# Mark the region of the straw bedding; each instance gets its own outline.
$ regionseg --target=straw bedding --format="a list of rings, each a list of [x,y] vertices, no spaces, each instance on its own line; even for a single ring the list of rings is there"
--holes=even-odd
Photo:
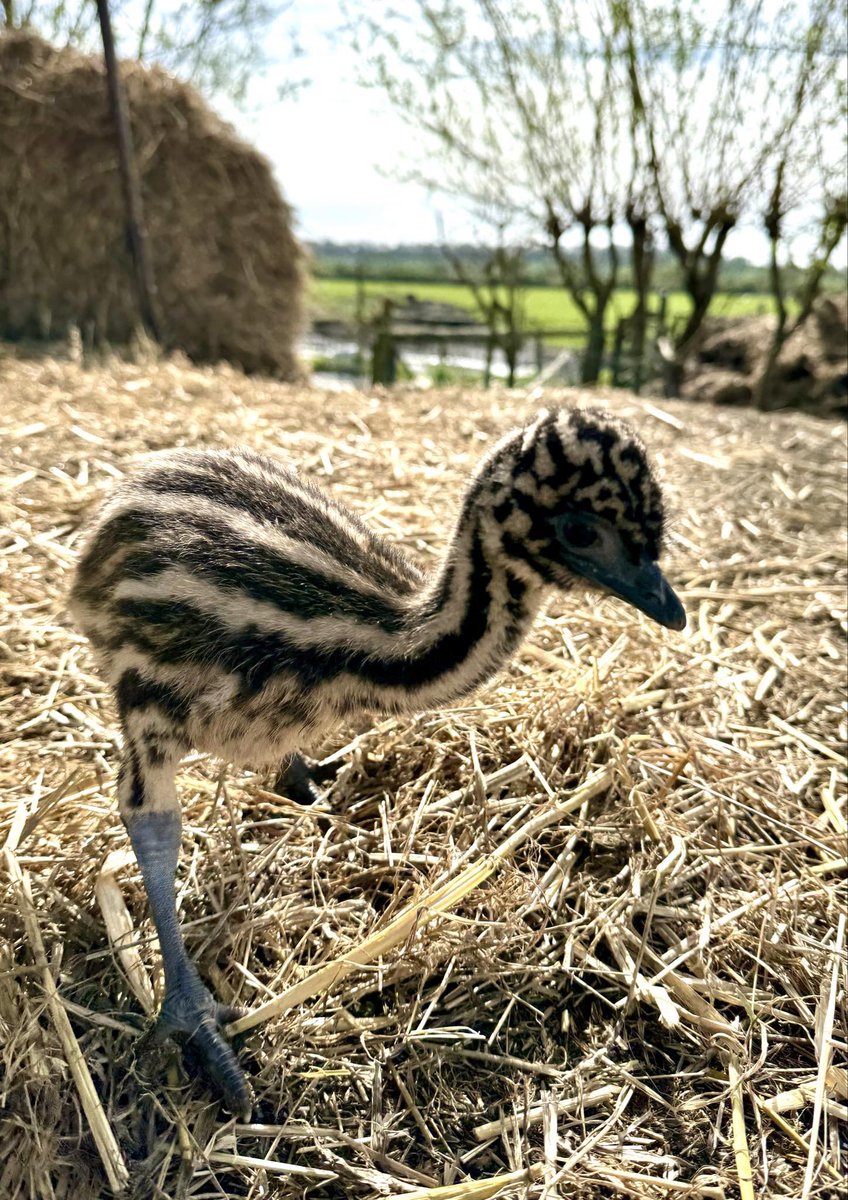
[[[302,322],[304,252],[292,232],[292,212],[281,196],[268,162],[218,118],[193,89],[159,70],[127,62],[121,65],[132,123],[163,334],[167,343],[200,361],[231,360],[245,369],[292,379],[300,374],[293,346]],[[103,61],[69,49],[57,50],[28,32],[0,35],[0,333],[7,337],[58,337],[75,324],[91,342],[129,343],[139,322],[125,235],[125,217],[117,166],[114,126],[109,112]]]
[[[267,791],[269,779],[195,756],[180,773],[186,823],[178,894],[190,949],[221,998],[255,1013],[242,1053],[258,1092],[253,1125],[232,1122],[178,1063],[139,1055],[137,1037],[162,983],[140,882],[112,801],[117,749],[113,709],[82,638],[66,626],[64,593],[84,517],[137,453],[171,444],[241,443],[287,455],[424,563],[436,561],[464,475],[490,440],[541,402],[538,394],[443,391],[332,395],[170,361],[85,367],[69,360],[0,358],[3,624],[0,630],[0,847],[0,1193],[8,1198],[104,1198],[122,1186],[131,1197],[516,1198],[836,1197],[846,1164],[844,667],[845,428],[796,414],[773,416],[609,395],[603,401],[639,424],[667,479],[673,513],[667,568],[691,614],[684,636],[658,630],[618,603],[580,597],[551,606],[507,674],[460,709],[345,730],[314,754],[336,756],[327,805],[307,812]],[[549,393],[544,400],[596,401],[586,393]]]

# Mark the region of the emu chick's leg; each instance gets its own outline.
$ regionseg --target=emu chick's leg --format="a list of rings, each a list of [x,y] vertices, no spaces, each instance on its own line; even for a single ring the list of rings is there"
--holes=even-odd
[[[248,1120],[251,1112],[251,1089],[233,1051],[218,1030],[237,1015],[235,1011],[217,1003],[201,980],[196,967],[188,955],[180,929],[175,900],[175,878],[181,838],[181,818],[174,785],[178,757],[162,763],[143,765],[143,752],[128,744],[119,778],[120,808],[142,875],[152,918],[159,938],[165,978],[165,995],[154,1033],[157,1038],[184,1034],[212,1080],[222,1090],[228,1107]]]
[[[312,805],[323,800],[324,796],[318,786],[314,769],[300,753],[292,753],[282,764],[273,784],[272,791],[278,795],[287,797],[302,805]]]

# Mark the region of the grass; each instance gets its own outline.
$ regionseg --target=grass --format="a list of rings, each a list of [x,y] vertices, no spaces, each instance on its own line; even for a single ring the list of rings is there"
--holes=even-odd
[[[585,321],[570,295],[562,288],[529,287],[524,291],[528,326],[532,329],[547,328],[574,329],[573,337],[562,336],[549,339],[552,344],[566,344],[573,340],[581,341]],[[414,294],[419,300],[453,304],[476,313],[473,296],[470,289],[460,284],[440,283],[411,283],[383,280],[368,280],[365,285],[366,314],[374,312],[383,298],[402,300],[409,294]],[[313,279],[311,286],[311,305],[314,315],[342,319],[351,319],[355,313],[357,284],[351,279]],[[722,293],[716,296],[711,309],[712,315],[724,317],[745,317],[770,312],[772,308],[770,297],[759,293],[737,294]],[[619,318],[632,311],[635,295],[632,290],[622,289],[616,293],[607,315],[607,327],[612,330]],[[669,319],[683,318],[689,310],[689,300],[683,292],[673,292],[667,298]]]

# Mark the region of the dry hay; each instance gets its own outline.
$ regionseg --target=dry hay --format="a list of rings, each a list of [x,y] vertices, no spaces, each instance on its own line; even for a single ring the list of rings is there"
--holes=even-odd
[[[293,346],[302,321],[303,251],[292,233],[292,212],[282,198],[267,161],[210,111],[195,91],[161,71],[126,62],[122,67],[131,115],[164,336],[198,361],[228,359],[251,371],[264,371],[290,380],[299,374]],[[53,48],[32,34],[12,33],[0,36],[0,299],[0,332],[11,338],[60,336],[73,324],[94,340],[129,343],[138,322],[116,158],[114,127],[108,110],[104,69],[100,59]]]
[[[823,417],[848,416],[848,298],[839,294],[820,297],[806,323],[789,338],[780,353],[767,393],[763,396],[761,407],[766,410],[799,409]],[[773,316],[758,316],[744,319],[722,320],[708,324],[687,374],[683,394],[688,398],[726,405],[750,405],[756,401],[756,388],[765,364],[775,324]]]
[[[223,1000],[277,1014],[252,1027],[242,1053],[259,1095],[254,1125],[229,1121],[205,1089],[172,1066],[167,1080],[135,1057],[137,1033],[162,980],[139,877],[114,807],[115,717],[84,640],[66,627],[63,600],[82,519],[137,452],[175,444],[242,443],[287,455],[425,563],[439,555],[462,478],[491,439],[540,403],[537,394],[445,391],[332,395],[170,362],[87,370],[69,361],[0,359],[5,625],[0,631],[0,709],[3,717],[0,1016],[2,1049],[0,1191],[7,1198],[108,1197],[104,1157],[134,1197],[556,1198],[835,1197],[846,1162],[844,678],[844,429],[801,416],[766,417],[609,394],[608,404],[638,422],[667,476],[674,512],[667,566],[692,615],[687,634],[667,634],[616,602],[575,597],[550,609],[504,678],[453,710],[341,732],[328,806],[307,812],[265,791],[269,780],[195,756],[180,773],[186,820],[178,893],[190,949]],[[428,920],[422,897],[446,913]]]

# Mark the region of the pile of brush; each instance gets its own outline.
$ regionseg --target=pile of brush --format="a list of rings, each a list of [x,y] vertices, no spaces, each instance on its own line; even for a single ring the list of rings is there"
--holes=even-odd
[[[820,296],[807,322],[788,338],[769,377],[768,385],[762,393],[760,385],[774,335],[775,319],[772,315],[710,322],[688,368],[683,393],[686,398],[724,405],[757,405],[766,411],[796,409],[826,418],[848,416],[848,297],[839,294]]]

